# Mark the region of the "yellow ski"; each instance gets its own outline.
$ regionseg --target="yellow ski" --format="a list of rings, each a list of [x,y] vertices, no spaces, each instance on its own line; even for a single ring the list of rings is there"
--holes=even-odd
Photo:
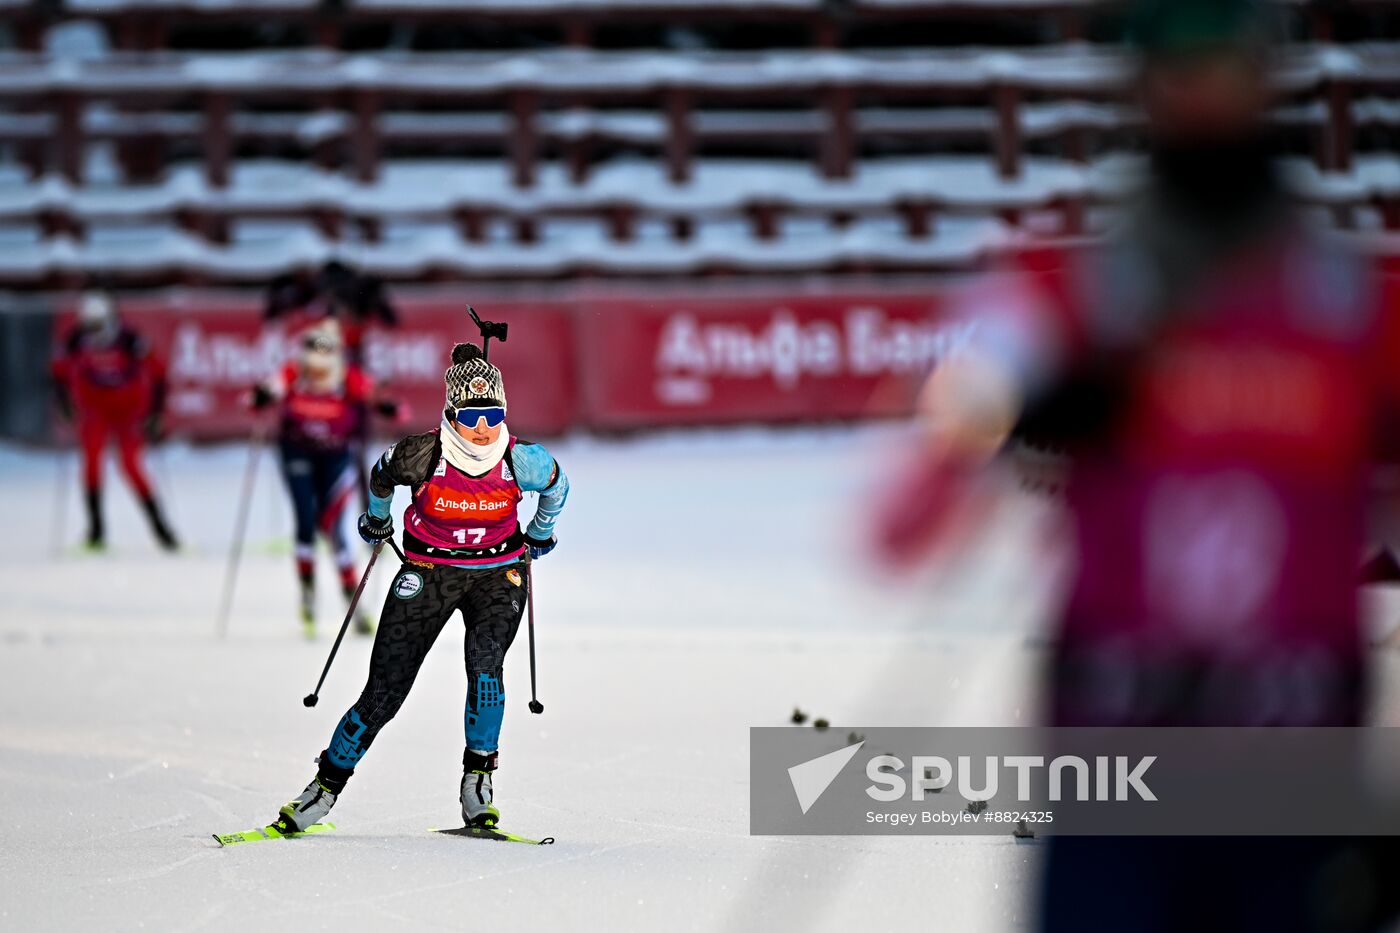
[[[213,838],[222,846],[226,846],[279,839],[288,839],[327,832],[335,829],[335,825],[331,823],[316,823],[301,832],[282,833],[273,825],[247,831],[227,834],[213,834]]]

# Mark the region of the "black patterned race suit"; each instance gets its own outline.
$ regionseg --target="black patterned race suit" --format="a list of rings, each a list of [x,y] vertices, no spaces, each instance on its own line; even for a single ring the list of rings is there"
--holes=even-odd
[[[401,567],[388,592],[372,650],[368,680],[359,698],[342,717],[321,757],[321,775],[331,787],[344,784],[382,727],[395,716],[409,692],[425,657],[454,611],[460,611],[465,624],[464,660],[469,682],[464,724],[466,748],[473,754],[493,758],[497,751],[504,710],[503,664],[505,655],[513,641],[528,600],[529,566],[497,550],[474,552],[469,546],[453,550],[426,547],[405,526],[404,543],[410,560]],[[370,486],[371,495],[382,500],[398,485],[409,485],[419,494],[447,469],[436,432],[408,437],[392,447],[374,468]],[[517,441],[504,459],[505,473],[524,490],[541,490],[541,512],[549,512],[542,529],[549,533],[567,490],[567,479],[552,457],[540,446]],[[503,556],[511,562],[489,566],[464,566],[433,561],[498,559]],[[517,549],[525,538],[517,527],[510,540]],[[532,521],[531,534],[542,532]]]

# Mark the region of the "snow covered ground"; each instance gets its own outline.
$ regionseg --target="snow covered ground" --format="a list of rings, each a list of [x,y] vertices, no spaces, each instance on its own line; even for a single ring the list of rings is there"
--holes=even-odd
[[[111,553],[96,558],[75,553],[81,525],[76,493],[67,498],[62,549],[52,550],[56,479],[74,485],[73,461],[50,453],[0,449],[9,533],[0,543],[0,828],[0,929],[272,929],[739,930],[938,929],[968,931],[1026,928],[1039,847],[1007,838],[757,838],[748,836],[747,728],[785,723],[794,705],[833,720],[832,748],[843,745],[843,725],[1016,724],[1035,720],[1034,677],[1045,588],[1024,575],[1041,507],[1026,499],[939,589],[885,584],[840,556],[871,478],[852,472],[843,453],[890,443],[893,429],[843,427],[811,431],[711,433],[607,441],[581,437],[551,445],[574,479],[558,550],[537,568],[542,717],[527,713],[528,671],[524,633],[507,660],[508,705],[498,792],[508,827],[558,838],[553,847],[516,846],[428,835],[427,828],[456,825],[463,694],[460,623],[449,624],[398,719],[380,735],[332,817],[340,829],[327,836],[220,850],[209,834],[261,826],[313,775],[313,757],[363,682],[369,642],[348,638],[313,711],[299,701],[314,685],[337,622],[337,594],[324,593],[322,638],[307,644],[296,625],[287,510],[271,464],[264,459],[229,638],[215,639],[215,614],[246,448],[170,449],[152,458],[188,550],[175,557],[156,552],[124,487],[110,482]],[[372,583],[378,605],[395,560]]]

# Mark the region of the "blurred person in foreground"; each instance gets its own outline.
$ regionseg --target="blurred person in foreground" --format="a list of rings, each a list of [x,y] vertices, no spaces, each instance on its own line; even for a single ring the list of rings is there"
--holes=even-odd
[[[358,478],[352,451],[365,431],[371,412],[393,418],[401,412],[395,401],[377,395],[372,379],[348,359],[337,320],[329,317],[303,333],[300,354],[273,377],[254,386],[251,402],[255,410],[278,407],[278,444],[283,474],[292,503],[295,523],[294,555],[301,594],[301,615],[305,637],[315,637],[315,540],[318,530],[330,543],[346,600],[352,599],[360,578],[344,527],[345,509],[355,492]],[[362,609],[355,618],[356,633],[371,634],[374,626]]]
[[[885,514],[880,533],[892,560],[949,545],[986,495],[982,470],[1013,435],[1067,451],[1068,541],[1076,559],[1050,662],[1049,717],[1055,726],[1352,726],[1363,721],[1367,683],[1355,572],[1364,541],[1367,481],[1400,398],[1400,343],[1396,297],[1372,263],[1324,242],[1295,216],[1282,189],[1267,128],[1270,23],[1261,5],[1240,0],[1154,0],[1130,10],[1131,38],[1140,58],[1136,84],[1148,124],[1148,179],[1115,236],[1092,246],[1027,246],[1007,274],[987,280],[968,297],[979,335],[969,352],[945,363],[929,380],[922,402],[931,429],[921,464]],[[1378,928],[1394,909],[1392,844],[1340,839],[1050,838],[1039,922],[1045,930],[1358,930]],[[1249,801],[1201,801],[1202,806],[1247,806]]]
[[[106,544],[102,489],[103,455],[109,439],[115,439],[124,472],[145,513],[156,540],[163,549],[174,551],[179,545],[164,516],[142,462],[143,444],[160,436],[166,391],[165,366],[136,331],[120,321],[110,295],[92,291],[81,296],[75,328],[69,333],[51,369],[60,412],[75,424],[84,464],[83,478],[88,519],[87,548],[100,551]]]

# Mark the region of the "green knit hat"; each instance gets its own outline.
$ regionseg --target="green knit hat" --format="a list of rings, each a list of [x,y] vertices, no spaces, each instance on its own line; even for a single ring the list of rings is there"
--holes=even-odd
[[[1218,51],[1262,52],[1276,39],[1277,25],[1273,12],[1264,0],[1138,0],[1128,11],[1126,34],[1127,43],[1146,57],[1178,57]]]

